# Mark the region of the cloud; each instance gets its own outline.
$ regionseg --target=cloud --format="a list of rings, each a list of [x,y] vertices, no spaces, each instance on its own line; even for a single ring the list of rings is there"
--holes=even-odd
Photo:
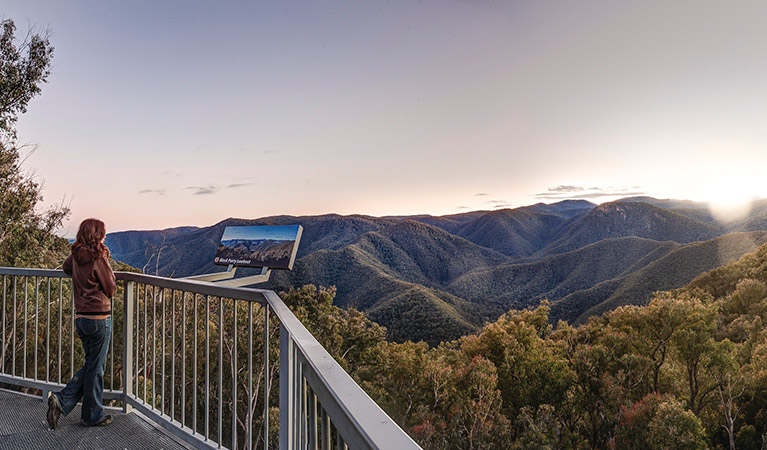
[[[188,190],[194,191],[191,195],[210,195],[215,194],[222,190],[229,189],[234,189],[249,186],[256,183],[250,182],[238,182],[229,184],[223,187],[214,185],[200,186],[189,186],[183,189]]]
[[[490,195],[486,193],[477,193],[473,195],[476,197],[485,196],[486,196]]]
[[[257,178],[255,177],[249,177],[247,178],[237,178],[235,182],[222,187],[217,185],[195,186],[188,186],[181,189],[185,191],[192,191],[192,195],[210,195],[215,194],[222,190],[231,189],[235,189],[250,186],[257,183],[248,181]],[[162,196],[167,194],[168,190],[164,189],[143,189],[138,191],[138,194],[152,194]]]
[[[469,207],[468,206],[458,205],[460,206],[456,206],[456,209],[469,209]]]
[[[576,196],[579,198],[593,198],[593,199],[605,197],[625,197],[642,196],[647,194],[646,192],[636,191],[637,192],[623,191],[618,192],[599,192],[589,193]]]
[[[202,186],[204,187],[196,186],[190,186],[184,189],[187,190],[194,190],[193,195],[210,195],[215,193],[219,189],[215,186]]]
[[[580,192],[586,189],[580,186],[568,185],[560,185],[552,188],[548,188],[548,193],[559,193]],[[593,189],[595,188],[590,188]]]
[[[138,191],[138,194],[154,194],[162,196],[166,194],[166,190],[162,189],[145,189]]]
[[[626,197],[647,195],[647,193],[641,190],[641,186],[633,186],[629,188],[623,187],[587,187],[571,185],[559,185],[559,186],[548,188],[546,192],[535,194],[534,197],[540,199],[545,199],[560,200],[573,198],[584,199],[595,199],[607,197]]]
[[[227,185],[226,188],[229,189],[243,187],[249,186],[255,184],[253,183],[232,183],[234,184]]]
[[[509,202],[505,200],[489,200],[485,203],[496,204],[508,204]]]

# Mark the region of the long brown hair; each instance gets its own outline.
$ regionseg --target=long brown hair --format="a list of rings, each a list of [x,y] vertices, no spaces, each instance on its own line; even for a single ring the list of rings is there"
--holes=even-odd
[[[93,218],[88,218],[81,223],[75,241],[72,246],[72,253],[80,252],[84,251],[88,253],[95,259],[102,256],[110,257],[109,250],[102,242],[106,234],[105,225],[103,221]]]

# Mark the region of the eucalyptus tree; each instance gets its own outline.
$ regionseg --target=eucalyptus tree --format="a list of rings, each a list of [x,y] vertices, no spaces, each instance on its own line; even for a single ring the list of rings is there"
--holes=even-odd
[[[0,265],[8,266],[15,265],[48,266],[57,264],[66,243],[52,234],[59,228],[69,213],[68,207],[62,204],[40,211],[38,207],[43,198],[41,184],[22,169],[23,160],[17,139],[16,123],[20,115],[26,112],[30,100],[40,94],[42,85],[49,78],[53,49],[47,33],[28,31],[21,39],[17,39],[15,23],[9,18],[0,22],[0,248]]]

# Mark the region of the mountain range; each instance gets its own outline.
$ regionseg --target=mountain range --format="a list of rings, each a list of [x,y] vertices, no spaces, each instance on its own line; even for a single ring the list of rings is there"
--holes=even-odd
[[[566,320],[574,324],[623,304],[647,304],[654,291],[682,287],[700,274],[757,249],[767,242],[767,201],[756,201],[747,217],[723,225],[715,220],[704,203],[636,197],[598,205],[582,200],[567,200],[551,204],[441,216],[424,215],[377,217],[359,215],[277,216],[255,219],[228,219],[208,227],[184,227],[152,231],[129,231],[108,234],[107,243],[114,258],[150,273],[178,277],[221,271],[212,261],[226,226],[301,224],[304,229],[293,271],[273,271],[268,287],[279,291],[307,284],[336,287],[336,303],[343,307],[356,307],[387,328],[392,340],[423,340],[433,345],[469,333],[512,308],[526,308],[547,299],[551,302],[552,320]],[[239,269],[238,276],[250,275],[254,270]]]

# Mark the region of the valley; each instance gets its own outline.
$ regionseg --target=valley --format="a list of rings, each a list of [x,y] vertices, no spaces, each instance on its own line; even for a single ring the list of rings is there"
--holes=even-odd
[[[700,274],[752,252],[767,241],[767,202],[756,202],[749,215],[736,222],[721,225],[712,218],[705,205],[693,202],[637,197],[599,205],[581,200],[568,200],[548,205],[541,203],[525,207],[442,216],[425,215],[378,217],[358,215],[280,216],[251,219],[227,219],[208,227],[186,227],[152,231],[131,231],[108,234],[107,242],[114,258],[153,274],[180,277],[223,270],[212,262],[225,226],[302,224],[304,231],[293,271],[274,271],[267,287],[280,291],[309,284],[336,287],[335,303],[343,308],[354,307],[387,328],[390,340],[423,340],[432,345],[470,333],[509,310],[535,306],[545,299],[551,303],[550,320],[582,323],[589,317],[625,304],[647,304],[655,291],[682,287]],[[253,274],[255,269],[239,269],[238,276]]]

